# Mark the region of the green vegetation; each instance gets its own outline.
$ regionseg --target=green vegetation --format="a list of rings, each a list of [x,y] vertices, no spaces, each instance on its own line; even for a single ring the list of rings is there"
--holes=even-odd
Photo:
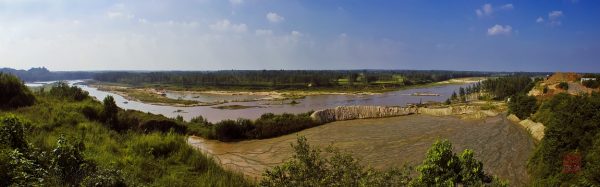
[[[445,101],[445,104],[458,103],[464,103],[468,101],[470,96],[476,94],[478,97],[478,95],[481,91],[481,83],[478,82],[478,83],[473,84],[466,87],[460,87],[459,89],[459,93],[458,95],[455,91],[447,101]]]
[[[600,186],[600,112],[600,94],[596,93],[589,95],[573,96],[563,93],[555,96],[541,105],[537,113],[533,116],[534,120],[541,122],[546,126],[545,135],[536,149],[528,164],[529,170],[534,179],[534,186]],[[580,163],[574,162],[582,168],[571,172],[563,172],[565,168],[562,163],[568,158],[568,155],[579,155],[581,159]]]
[[[512,75],[514,76],[501,77],[494,79],[488,79],[482,82],[482,90],[492,95],[494,99],[499,100],[503,100],[510,97],[520,94],[526,94],[536,84],[534,83],[540,80],[533,81],[529,76],[521,75]]]
[[[425,159],[421,165],[417,167],[418,177],[411,182],[411,186],[456,186],[459,184],[466,186],[482,186],[486,185],[497,186],[508,186],[508,183],[485,174],[483,170],[483,164],[474,158],[474,154],[472,150],[466,149],[458,156],[452,152],[452,145],[447,139],[442,141],[436,141],[428,151]]]
[[[517,95],[513,97],[512,97],[509,103],[508,104],[509,113],[515,114],[518,118],[523,119],[525,119],[536,112],[537,107],[537,102],[536,98],[532,96],[522,95]]]
[[[459,157],[452,152],[452,144],[446,140],[437,142],[430,148],[424,161],[416,170],[417,178],[411,179],[411,169],[407,167],[400,169],[394,167],[384,171],[380,171],[361,165],[358,159],[331,147],[327,148],[324,155],[319,148],[311,148],[305,137],[299,137],[296,145],[292,145],[295,152],[291,160],[286,161],[283,165],[278,166],[266,171],[260,184],[262,186],[457,186],[461,185],[468,186],[508,186],[508,183],[485,174],[482,163],[474,158],[473,150],[465,150]]]
[[[569,87],[568,83],[564,82],[560,82],[557,86],[557,88],[564,90],[568,90],[569,88]]]
[[[277,115],[270,113],[264,114],[259,118],[253,121],[247,119],[229,120],[225,120],[212,124],[200,116],[191,120],[189,127],[189,133],[200,136],[212,139],[216,139],[222,141],[237,141],[247,139],[265,139],[300,131],[304,129],[320,125],[322,125],[309,118],[313,111],[305,113],[297,114],[292,114],[286,113]]]
[[[33,105],[0,110],[0,182],[0,186],[252,186],[242,176],[224,170],[214,162],[194,149],[186,143],[186,124],[162,116],[117,108],[112,97],[107,97],[103,103],[96,102],[78,89],[60,84],[48,92],[41,92],[35,95],[36,101]],[[14,86],[12,79],[7,83],[2,81],[1,87]],[[30,93],[18,80],[20,90],[25,93]],[[13,98],[22,92],[9,92],[8,98]]]
[[[18,78],[12,75],[8,74],[0,73],[0,109],[5,109],[22,107],[31,105],[35,103],[35,98],[29,89],[25,86],[22,83]]]
[[[98,81],[123,84],[136,87],[155,87],[173,90],[222,90],[245,91],[285,90],[320,91],[340,91],[344,92],[365,91],[373,92],[382,91],[389,91],[408,86],[425,84],[442,81],[454,78],[481,76],[486,76],[493,73],[481,72],[453,71],[421,71],[399,70],[322,70],[318,71],[302,70],[283,70],[241,71],[233,70],[229,71],[193,72],[108,72],[95,74],[94,79]]]
[[[158,94],[150,93],[141,90],[133,89],[123,89],[124,93],[128,96],[136,99],[143,102],[148,103],[172,104],[189,105],[195,105],[200,104],[200,102],[192,100],[178,99],[174,99],[163,96]]]

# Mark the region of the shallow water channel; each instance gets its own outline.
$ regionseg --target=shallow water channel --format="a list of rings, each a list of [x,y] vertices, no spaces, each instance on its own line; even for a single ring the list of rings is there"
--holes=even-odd
[[[378,168],[400,167],[406,164],[413,166],[419,165],[424,158],[427,150],[437,139],[448,139],[453,143],[454,151],[459,153],[464,149],[472,149],[475,153],[475,157],[483,162],[485,171],[510,181],[511,186],[526,186],[529,177],[526,171],[526,162],[534,147],[534,141],[530,136],[527,131],[512,123],[502,115],[481,120],[462,120],[456,117],[438,117],[423,115],[411,115],[398,117],[344,121],[335,122],[301,131],[298,135],[306,136],[312,146],[318,146],[323,148],[329,145],[351,152],[355,156],[362,159],[362,163]],[[224,167],[241,172],[251,178],[258,179],[266,168],[281,164],[283,160],[290,158],[292,153],[291,143],[295,143],[297,135],[291,134],[275,138],[227,143],[195,137],[188,138],[189,143],[211,156]]]
[[[224,119],[235,119],[240,118],[255,119],[266,113],[299,113],[329,108],[333,108],[337,106],[356,105],[374,105],[397,106],[404,106],[409,103],[415,103],[432,101],[441,102],[445,101],[453,92],[457,91],[462,86],[466,88],[467,84],[462,85],[451,85],[435,86],[423,88],[416,88],[371,95],[320,95],[308,96],[303,99],[297,99],[298,104],[272,104],[272,102],[260,101],[238,102],[231,102],[223,104],[211,106],[200,106],[188,107],[166,106],[154,105],[125,99],[125,98],[116,94],[104,91],[85,85],[77,85],[82,89],[89,92],[91,96],[101,100],[108,95],[113,96],[119,107],[126,109],[131,109],[160,114],[170,117],[175,117],[180,114],[184,119],[188,120],[196,116],[201,115],[209,121],[214,122],[220,121]],[[240,100],[257,99],[258,96],[232,95],[201,94],[189,95],[176,95],[170,92],[169,97],[179,98],[183,99],[213,101],[238,99]],[[235,110],[219,109],[212,107],[224,106],[235,105],[254,106],[249,108]],[[417,92],[432,93],[439,94],[439,96],[413,96],[409,95]]]

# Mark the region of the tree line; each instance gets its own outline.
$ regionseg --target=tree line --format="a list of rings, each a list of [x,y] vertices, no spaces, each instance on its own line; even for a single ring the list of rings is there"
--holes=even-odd
[[[447,80],[453,78],[480,76],[487,76],[493,73],[487,72],[453,71],[428,71],[406,70],[224,70],[222,71],[168,72],[106,72],[95,74],[94,79],[99,81],[123,83],[132,85],[155,84],[170,84],[182,86],[214,86],[218,87],[237,86],[244,86],[260,88],[305,88],[309,85],[315,87],[354,86],[376,84],[399,85],[406,85],[421,84]]]

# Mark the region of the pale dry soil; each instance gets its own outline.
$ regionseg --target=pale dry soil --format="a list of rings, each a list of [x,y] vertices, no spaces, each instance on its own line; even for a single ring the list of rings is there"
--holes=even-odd
[[[459,152],[465,149],[473,149],[477,158],[483,162],[485,171],[510,181],[511,186],[525,186],[529,178],[526,169],[526,162],[534,147],[534,141],[526,130],[506,119],[505,115],[500,115],[479,120],[463,120],[451,116],[437,117],[425,115],[411,115],[407,116],[375,119],[367,119],[335,122],[301,131],[297,135],[306,136],[312,146],[318,146],[322,148],[330,145],[350,152],[365,164],[377,168],[400,167],[406,164],[413,166],[420,164],[424,158],[427,150],[437,139],[448,139],[453,143],[455,152]],[[212,140],[207,140],[197,137],[190,137],[187,142],[214,158],[219,163],[228,169],[241,172],[252,179],[260,179],[261,175],[265,169],[280,164],[291,157],[292,151],[290,144],[296,142],[297,134],[292,134],[269,139],[244,141],[228,143]]]

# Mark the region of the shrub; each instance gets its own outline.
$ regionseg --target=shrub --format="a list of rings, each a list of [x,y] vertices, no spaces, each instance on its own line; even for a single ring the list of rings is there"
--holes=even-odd
[[[569,87],[568,83],[564,82],[560,82],[557,86],[557,88],[559,88],[563,90],[568,90],[569,88]]]
[[[600,80],[585,80],[587,81],[583,81],[582,84],[586,87],[595,89],[596,88],[600,87]]]
[[[246,137],[246,132],[252,129],[252,125],[251,121],[247,120],[240,119],[236,121],[232,120],[224,120],[217,123],[213,125],[214,130],[214,134],[216,138],[222,141],[228,141],[247,138]]]
[[[94,167],[93,164],[85,160],[82,155],[83,143],[79,143],[77,146],[73,144],[62,135],[58,139],[56,148],[52,150],[52,160],[51,162],[53,171],[63,184],[72,185],[78,185],[81,181],[88,173],[91,169],[89,168]]]
[[[415,180],[411,182],[411,186],[457,186],[457,184],[461,184],[465,186],[481,186],[492,183],[502,186],[508,186],[507,182],[499,181],[497,178],[486,175],[483,170],[483,164],[474,158],[473,150],[466,149],[458,156],[452,152],[452,144],[447,140],[439,141],[438,139],[427,152],[426,158],[421,165],[416,168],[419,174]]]
[[[172,130],[175,132],[182,134],[186,132],[186,126],[180,124],[170,119],[158,119],[156,120],[152,119],[154,120],[149,120],[141,123],[138,128],[142,132],[147,132],[145,133],[154,132],[168,132]]]
[[[24,133],[24,124],[26,123],[23,119],[19,118],[12,114],[8,114],[8,115],[0,117],[0,148],[5,148],[22,150],[26,150],[28,146],[26,140]]]
[[[512,97],[509,103],[508,104],[509,113],[515,114],[515,115],[521,119],[525,119],[529,117],[531,115],[536,112],[537,106],[537,102],[536,98],[532,96],[521,95],[517,95],[513,97]]]
[[[35,98],[29,89],[16,77],[12,75],[8,74],[0,73],[0,108],[15,108],[33,105],[35,101]]]
[[[291,160],[287,161],[282,165],[266,170],[260,183],[260,186],[406,186],[410,180],[410,176],[408,172],[408,167],[401,170],[393,168],[386,171],[377,171],[372,168],[367,168],[359,163],[359,160],[353,158],[350,154],[344,153],[330,147],[326,149],[327,154],[333,156],[327,157],[323,156],[321,150],[310,147],[305,137],[298,137],[297,144],[292,146],[294,153]]]
[[[116,129],[116,126],[119,124],[118,119],[118,115],[119,109],[115,102],[113,97],[112,96],[108,96],[104,98],[103,102],[102,119],[105,124],[109,126],[110,129]]]
[[[165,133],[153,133],[144,135],[137,137],[131,141],[130,146],[133,151],[137,154],[141,156],[152,156],[156,158],[162,158],[167,157],[171,155],[185,146],[186,146],[185,142],[181,137],[171,133],[163,134]]]
[[[51,95],[58,98],[68,99],[77,101],[81,101],[87,98],[88,98],[88,92],[84,91],[80,88],[75,86],[69,86],[67,83],[63,82],[58,82],[57,85],[52,87],[49,93]]]

